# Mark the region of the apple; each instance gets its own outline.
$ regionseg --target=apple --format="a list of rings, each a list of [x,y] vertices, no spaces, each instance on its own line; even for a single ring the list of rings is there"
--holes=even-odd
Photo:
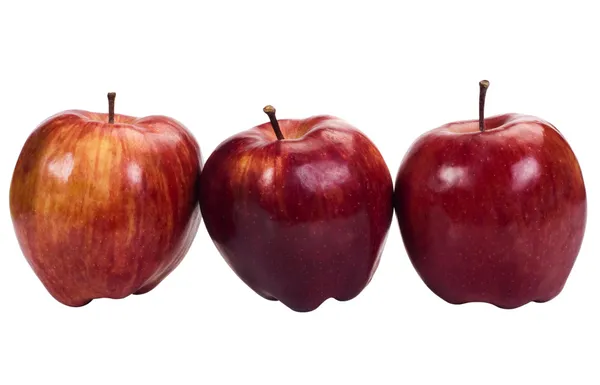
[[[109,93],[109,114],[76,110],[60,112],[41,123],[26,140],[15,167],[10,188],[10,211],[18,242],[26,259],[47,290],[57,301],[72,307],[82,306],[97,298],[121,298],[150,291],[175,269],[189,249],[201,220],[197,193],[202,161],[200,149],[192,134],[180,123],[171,118],[163,116],[134,117],[114,114],[115,93]]]
[[[308,312],[316,309],[329,297],[344,302],[355,297],[367,286],[376,270],[393,217],[393,181],[388,168],[376,146],[362,132],[339,118],[325,115],[301,119],[277,120],[272,105],[263,109],[271,121],[233,136],[221,143],[207,160],[201,176],[200,204],[205,226],[217,249],[241,280],[262,297],[280,302],[296,312]]]
[[[396,177],[394,198],[396,215],[407,253],[414,267],[426,285],[442,299],[452,304],[482,302],[508,309],[519,307],[530,302],[545,302],[554,298],[562,291],[578,255],[584,236],[587,212],[586,191],[580,165],[566,139],[553,125],[537,117],[513,113],[484,118],[485,95],[489,82],[480,82],[480,100],[479,119],[446,124],[424,134],[415,141],[402,161]]]

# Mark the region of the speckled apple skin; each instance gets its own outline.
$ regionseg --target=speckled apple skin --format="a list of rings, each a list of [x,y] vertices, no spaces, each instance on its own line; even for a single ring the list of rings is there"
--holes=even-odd
[[[427,286],[440,297],[450,303],[487,302],[502,308],[517,308],[531,301],[544,302],[551,300],[561,292],[576,260],[584,237],[587,211],[586,191],[580,166],[569,144],[553,125],[537,117],[515,114],[506,114],[486,119],[486,130],[480,133],[477,121],[456,122],[435,129],[423,135],[411,146],[398,171],[395,183],[395,211],[405,246],[414,267]]]
[[[341,119],[329,116],[318,116],[307,119],[279,121],[285,140],[277,140],[270,122],[253,128],[224,141],[208,158],[201,177],[200,199],[202,214],[207,229],[217,248],[234,272],[252,289],[265,298],[278,300],[293,310],[303,312],[314,310],[330,297],[345,301],[356,297],[368,284],[376,270],[393,216],[393,183],[390,172],[375,145],[360,131]]]
[[[191,133],[180,123],[169,117],[153,116],[138,118],[117,114],[113,124],[108,123],[108,115],[78,110],[70,110],[56,114],[39,125],[26,141],[15,166],[10,189],[10,212],[19,244],[25,257],[45,287],[56,300],[68,306],[82,306],[97,298],[123,298],[132,294],[141,294],[152,290],[178,266],[190,247],[201,220],[197,192],[202,162],[200,148]]]

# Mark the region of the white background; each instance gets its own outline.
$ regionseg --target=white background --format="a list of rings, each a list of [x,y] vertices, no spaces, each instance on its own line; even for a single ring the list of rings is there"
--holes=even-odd
[[[55,1],[2,1],[0,8],[0,74],[1,184],[5,203],[0,205],[3,253],[0,262],[0,384],[360,384],[599,384],[600,270],[598,231],[599,165],[597,112],[600,107],[598,43],[600,32],[594,2],[472,1],[339,1],[213,1],[209,2]],[[420,133],[450,121],[476,118],[479,79],[491,80],[486,107],[488,115],[515,111],[539,116],[555,124],[568,139],[582,165],[589,198],[588,227],[581,253],[564,291],[555,300],[508,311],[484,304],[448,305],[424,286],[409,262],[394,218],[381,264],[371,284],[357,299],[343,304],[330,300],[312,313],[295,313],[280,304],[263,300],[242,283],[219,256],[202,224],[190,253],[176,271],[151,293],[119,300],[96,300],[82,308],[68,308],[53,300],[29,268],[16,242],[8,208],[9,183],[16,160],[27,135],[45,118],[66,108],[106,111],[106,92],[117,91],[117,112],[134,115],[165,114],[180,120],[195,134],[205,157],[226,137],[267,120],[261,109],[266,104],[276,105],[279,118],[300,118],[323,113],[341,116],[369,135],[382,152],[394,177],[408,146]]]

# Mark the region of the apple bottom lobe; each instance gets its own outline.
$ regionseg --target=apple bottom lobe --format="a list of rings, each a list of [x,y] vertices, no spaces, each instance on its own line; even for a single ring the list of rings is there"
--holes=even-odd
[[[341,297],[331,296],[327,296],[320,299],[317,299],[311,302],[296,303],[287,301],[282,301],[268,294],[258,291],[254,291],[263,298],[270,301],[276,302],[280,302],[292,310],[299,313],[306,313],[311,312],[319,308],[325,302],[330,299],[334,299],[340,302],[345,302],[353,299],[360,294],[360,292],[356,293],[351,296]]]
[[[97,299],[122,299],[132,295],[140,295],[148,293],[160,284],[181,262],[191,246],[192,241],[201,221],[199,207],[197,207],[186,221],[185,229],[173,235],[169,243],[155,249],[147,249],[143,243],[131,244],[125,247],[116,243],[114,239],[115,232],[106,233],[93,230],[94,226],[90,226],[95,252],[91,253],[75,242],[67,243],[63,241],[47,247],[52,250],[48,256],[42,252],[31,253],[29,239],[23,235],[35,233],[35,227],[30,223],[37,223],[36,219],[23,221],[17,228],[22,229],[17,234],[27,261],[51,296],[64,305],[71,307],[82,307]],[[86,235],[75,235],[71,229],[63,231],[61,239],[85,239]],[[161,229],[147,232],[148,239],[160,239]],[[25,223],[28,223],[29,231],[23,231]],[[68,224],[63,224],[65,228],[69,229]],[[71,258],[76,254],[80,258]]]
[[[555,298],[562,290],[574,265],[582,240],[585,206],[563,205],[563,213],[540,209],[540,218],[546,218],[526,223],[518,221],[508,224],[490,221],[485,224],[458,224],[440,211],[422,214],[436,219],[429,224],[434,231],[436,240],[426,245],[412,232],[413,226],[401,220],[406,249],[413,265],[428,288],[445,301],[454,304],[462,304],[472,302],[485,302],[504,309],[514,309],[531,302],[543,303]],[[513,213],[518,218],[524,218],[526,214]],[[574,223],[570,223],[571,217],[576,219]],[[488,213],[488,220],[493,215]]]
[[[85,306],[92,302],[93,299],[86,300],[79,302],[68,302],[62,301],[58,298],[54,296],[53,295],[54,298],[63,304],[67,306],[76,308]]]
[[[370,281],[370,277],[369,279],[360,283],[359,282],[355,288],[348,288],[348,291],[344,294],[336,294],[328,295],[324,294],[316,296],[309,300],[305,299],[286,298],[281,300],[265,292],[255,290],[257,294],[266,299],[271,301],[280,302],[292,310],[300,313],[311,312],[317,309],[329,299],[333,299],[339,302],[346,302],[355,298],[363,291]]]
[[[159,275],[147,281],[137,289],[119,289],[96,292],[93,296],[88,296],[78,297],[77,294],[58,294],[54,286],[49,285],[45,285],[48,291],[56,300],[65,305],[71,307],[81,307],[86,305],[97,299],[114,299],[116,300],[125,298],[131,295],[142,295],[151,291],[160,284],[160,282],[182,261],[179,259],[170,264],[165,270],[162,270]],[[107,274],[110,281],[110,273]]]
[[[281,300],[269,294],[258,289],[254,289],[255,292],[262,297],[267,300],[275,302],[280,302],[295,312],[304,313],[311,312],[317,309],[330,298],[340,302],[344,302],[349,301],[357,297],[368,284],[370,279],[365,283],[360,284],[360,290],[355,290],[348,294],[343,296],[341,295],[323,295],[308,301],[304,299],[299,301],[292,299],[287,299]]]
[[[533,302],[534,303],[543,303],[548,302],[558,296],[564,287],[565,284],[558,285],[556,289],[549,295],[523,298],[515,297],[509,294],[498,298],[497,296],[485,294],[473,295],[452,295],[438,289],[433,285],[426,283],[427,287],[441,299],[450,304],[455,305],[463,305],[473,303],[486,303],[497,307],[501,309],[509,310],[518,308]]]
[[[522,300],[502,300],[500,301],[492,299],[483,299],[477,296],[471,299],[458,299],[450,298],[437,292],[432,287],[428,285],[429,289],[433,291],[439,298],[450,304],[455,305],[463,305],[473,303],[486,303],[497,307],[501,309],[510,310],[519,308],[530,303],[545,303],[550,301],[559,295],[564,285],[559,288],[556,293],[550,296],[546,297],[542,299]]]
[[[351,300],[359,295],[370,282],[378,266],[392,216],[391,203],[388,216],[377,226],[365,208],[338,218],[295,223],[285,221],[273,222],[271,213],[263,209],[259,205],[249,203],[233,205],[236,220],[244,236],[227,238],[225,242],[215,241],[215,245],[229,266],[242,281],[263,298],[273,301],[279,301],[292,310],[299,312],[309,312],[316,309],[329,298],[342,302]]]
[[[335,253],[335,256],[325,255],[319,251],[303,250],[307,253],[302,256],[289,251],[281,251],[278,258],[271,258],[272,253],[266,252],[260,255],[256,254],[252,256],[253,261],[245,265],[237,258],[233,257],[234,261],[228,256],[235,255],[230,249],[216,245],[229,266],[242,281],[256,293],[266,300],[280,302],[294,311],[302,313],[314,311],[330,298],[340,302],[345,302],[356,298],[366,287],[370,282],[379,264],[383,245],[376,254],[375,261],[366,256],[372,253],[364,253],[363,263],[356,263],[355,254],[348,252]],[[274,265],[268,262],[277,260],[283,261],[281,265]],[[262,269],[255,269],[248,265],[259,265]],[[321,242],[325,247],[332,246],[326,242]],[[320,242],[314,238],[315,244]]]

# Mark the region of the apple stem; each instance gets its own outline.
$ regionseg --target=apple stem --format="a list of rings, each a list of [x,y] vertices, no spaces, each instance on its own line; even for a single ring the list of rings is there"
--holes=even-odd
[[[107,94],[109,106],[108,119],[108,123],[113,124],[114,122],[114,109],[116,94],[115,92],[110,92]]]
[[[487,80],[483,80],[479,82],[480,89],[479,104],[479,129],[482,133],[485,129],[484,112],[486,93],[489,86],[489,81]]]
[[[268,105],[263,108],[263,110],[268,116],[270,120],[270,122],[278,140],[282,140],[285,139],[281,131],[278,121],[276,117],[276,110],[273,106],[269,105]]]

